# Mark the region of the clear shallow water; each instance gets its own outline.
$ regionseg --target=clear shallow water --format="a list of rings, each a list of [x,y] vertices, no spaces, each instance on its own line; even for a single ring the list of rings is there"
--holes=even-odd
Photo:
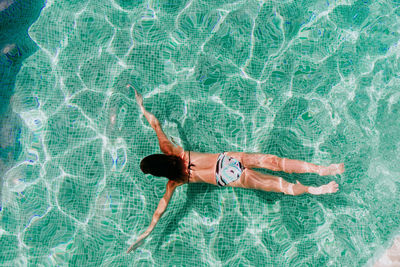
[[[132,2],[124,1],[53,1],[46,4],[39,18],[30,28],[29,35],[41,49],[25,60],[16,80],[12,108],[25,121],[20,140],[22,151],[19,163],[4,175],[0,228],[2,249],[0,260],[9,265],[142,265],[184,265],[358,266],[368,264],[382,252],[399,229],[399,175],[400,97],[399,22],[400,10],[398,1],[315,1],[277,2],[225,1],[218,5],[211,1]],[[277,174],[292,182],[298,180],[307,185],[322,185],[335,178],[341,190],[335,195],[317,196],[304,195],[296,197],[243,189],[220,188],[201,184],[186,185],[177,189],[168,209],[146,243],[132,254],[126,255],[125,250],[147,227],[165,188],[166,179],[142,175],[139,168],[139,160],[146,155],[159,152],[156,136],[138,110],[133,92],[125,87],[130,82],[144,94],[146,107],[159,118],[166,133],[187,149],[216,153],[228,150],[269,153],[325,165],[338,162],[345,162],[346,172],[338,177],[322,177],[312,174]]]

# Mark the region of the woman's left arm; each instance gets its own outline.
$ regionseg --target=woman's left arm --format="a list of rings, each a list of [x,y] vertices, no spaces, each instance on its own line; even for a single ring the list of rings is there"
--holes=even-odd
[[[127,251],[127,253],[128,253],[134,250],[140,246],[152,231],[163,214],[166,209],[171,198],[177,186],[184,184],[169,180],[167,184],[166,192],[165,193],[163,197],[160,201],[156,210],[152,218],[150,225],[146,231],[141,235],[135,243],[131,245]]]
[[[143,103],[143,98],[141,94],[137,92],[137,91],[133,86],[129,85],[126,86],[131,87],[134,89],[135,93],[135,97],[138,104],[139,105],[142,112],[149,123],[156,133],[158,138],[160,148],[162,152],[168,155],[179,155],[183,152],[183,148],[179,146],[174,146],[167,137],[163,131],[160,123],[156,117],[145,109]]]

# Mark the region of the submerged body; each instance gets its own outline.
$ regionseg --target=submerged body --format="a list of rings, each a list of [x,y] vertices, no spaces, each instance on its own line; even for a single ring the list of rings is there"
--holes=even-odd
[[[252,168],[263,168],[275,171],[283,171],[289,173],[295,172],[298,173],[317,173],[321,175],[333,175],[343,173],[344,169],[343,164],[333,164],[327,167],[292,159],[280,158],[274,155],[268,154],[249,153],[241,152],[227,152],[219,154],[203,153],[188,151],[184,151],[179,145],[176,151],[177,155],[183,160],[186,166],[195,165],[187,169],[187,181],[191,183],[207,183],[219,186],[225,186],[247,188],[286,193],[283,186],[290,186],[290,183],[283,181],[281,177],[263,174],[252,170]],[[217,175],[218,169],[218,158],[223,154],[238,161],[243,166],[243,170],[238,179],[224,185],[219,184]],[[337,191],[337,183],[332,183],[330,187],[324,186],[325,190],[319,192],[321,193],[333,193]],[[259,180],[255,177],[261,177],[261,184],[258,184]],[[308,191],[303,192],[313,193]]]
[[[144,109],[142,96],[135,90],[136,99],[144,115],[156,133],[158,138],[160,149],[166,155],[180,158],[183,165],[188,167],[183,168],[184,172],[179,180],[170,179],[167,184],[166,191],[155,212],[149,227],[128,250],[127,253],[135,249],[142,244],[144,240],[152,231],[165,210],[176,188],[177,187],[186,183],[206,183],[218,186],[240,187],[241,188],[256,189],[266,191],[279,192],[291,195],[299,195],[304,193],[308,193],[317,195],[337,192],[338,188],[338,184],[333,181],[328,184],[317,187],[305,186],[298,182],[294,184],[287,182],[281,177],[259,173],[252,168],[263,168],[275,171],[281,171],[289,173],[316,173],[320,175],[334,175],[344,173],[344,164],[332,164],[327,167],[293,159],[281,158],[275,155],[268,154],[237,152],[211,153],[203,153],[191,151],[185,151],[182,147],[172,144],[164,133],[159,122],[154,115]]]

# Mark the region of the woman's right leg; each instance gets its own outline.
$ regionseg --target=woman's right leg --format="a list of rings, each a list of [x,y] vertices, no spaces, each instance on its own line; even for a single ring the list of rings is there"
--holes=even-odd
[[[289,183],[283,179],[283,178],[271,175],[264,174],[247,168],[243,172],[239,180],[232,183],[228,184],[228,186],[262,190],[265,191],[280,192],[291,195],[299,195],[304,193],[308,193],[312,194],[317,195],[321,194],[334,193],[338,191],[338,184],[333,181],[328,184],[318,187],[303,186],[298,180],[296,184]]]

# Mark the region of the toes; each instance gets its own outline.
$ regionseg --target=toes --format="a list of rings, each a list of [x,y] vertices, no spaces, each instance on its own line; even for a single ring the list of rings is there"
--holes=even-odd
[[[345,169],[344,167],[344,163],[341,163],[341,172],[343,173]]]
[[[331,181],[328,185],[328,190],[326,190],[330,193],[334,193],[338,191],[338,185],[335,181]]]
[[[339,163],[341,164],[337,164],[337,168],[338,172],[337,174],[342,174],[344,171],[344,163]]]
[[[338,190],[338,184],[335,184],[333,188],[333,193],[337,192]]]

